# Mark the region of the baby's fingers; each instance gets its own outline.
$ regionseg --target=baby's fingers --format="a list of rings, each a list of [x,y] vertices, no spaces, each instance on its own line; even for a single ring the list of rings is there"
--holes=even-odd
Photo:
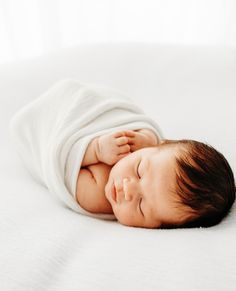
[[[133,152],[137,150],[138,149],[137,145],[133,144],[131,144],[130,147],[130,152]]]
[[[129,141],[128,137],[123,136],[121,137],[116,138],[116,144],[119,146],[126,145]]]
[[[112,134],[113,137],[118,138],[124,136],[125,136],[125,131],[119,131]]]
[[[129,137],[135,137],[135,133],[136,135],[135,131],[131,130],[126,130],[125,133],[126,136]]]
[[[130,152],[130,147],[127,143],[126,145],[120,146],[119,149],[119,154],[122,154]]]

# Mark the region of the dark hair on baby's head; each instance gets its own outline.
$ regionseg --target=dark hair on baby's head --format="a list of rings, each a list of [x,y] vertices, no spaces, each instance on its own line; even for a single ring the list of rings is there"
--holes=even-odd
[[[194,213],[192,221],[188,222],[180,227],[208,227],[218,224],[228,213],[235,200],[235,182],[232,170],[228,162],[222,154],[212,147],[204,143],[192,140],[179,140],[173,143],[183,146],[178,156],[176,156],[177,169],[176,174],[176,192],[180,199],[180,203],[189,207]]]

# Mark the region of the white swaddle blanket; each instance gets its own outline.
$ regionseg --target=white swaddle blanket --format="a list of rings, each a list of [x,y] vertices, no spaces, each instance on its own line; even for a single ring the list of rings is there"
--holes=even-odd
[[[106,133],[124,129],[132,129],[149,128],[153,130],[160,139],[162,138],[161,130],[155,122],[144,114],[142,110],[132,103],[131,99],[120,93],[111,89],[82,84],[74,80],[64,80],[59,82],[38,98],[20,110],[12,119],[10,123],[10,127],[11,135],[18,152],[27,168],[33,177],[61,199],[68,207],[80,213],[94,217],[106,219],[114,219],[114,215],[106,214],[98,214],[90,213],[82,208],[80,206],[76,200],[76,182],[83,158],[84,154],[89,143],[95,137]]]

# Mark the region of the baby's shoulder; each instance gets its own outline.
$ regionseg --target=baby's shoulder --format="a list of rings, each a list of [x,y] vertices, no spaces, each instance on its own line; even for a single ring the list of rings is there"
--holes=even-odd
[[[111,207],[109,203],[105,197],[105,186],[107,182],[109,175],[111,167],[107,165],[102,163],[98,163],[81,168],[78,176],[76,194],[76,198],[80,206],[84,209],[92,213],[112,213]]]
[[[106,164],[102,163],[99,163],[95,164],[87,166],[88,170],[90,171],[97,183],[97,184],[104,185],[106,184],[112,167]]]

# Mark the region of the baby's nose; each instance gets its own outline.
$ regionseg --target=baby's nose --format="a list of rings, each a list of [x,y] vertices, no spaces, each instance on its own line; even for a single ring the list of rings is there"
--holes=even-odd
[[[124,192],[125,200],[130,201],[133,199],[136,194],[135,193],[137,192],[137,188],[134,182],[129,180],[130,179],[126,178],[123,181],[123,188]]]

